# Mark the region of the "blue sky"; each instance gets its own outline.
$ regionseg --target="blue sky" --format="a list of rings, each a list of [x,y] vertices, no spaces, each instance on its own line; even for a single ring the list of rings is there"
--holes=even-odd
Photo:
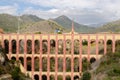
[[[82,24],[93,24],[107,22],[120,19],[120,0],[0,0],[0,13],[6,13],[14,15],[18,15],[29,14],[37,15],[38,17],[46,19],[53,18],[57,17],[61,15],[65,15],[72,19],[73,18],[78,22]]]

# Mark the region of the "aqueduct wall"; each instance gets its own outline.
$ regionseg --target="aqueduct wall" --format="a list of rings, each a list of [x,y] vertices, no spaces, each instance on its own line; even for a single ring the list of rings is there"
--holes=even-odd
[[[7,52],[6,53],[8,57],[10,60],[15,58],[17,60],[23,60],[24,72],[24,73],[29,74],[32,78],[33,80],[36,75],[39,79],[40,80],[42,80],[42,76],[45,75],[46,79],[49,80],[51,75],[55,77],[53,78],[56,80],[58,80],[58,76],[62,76],[63,80],[66,80],[66,76],[68,76],[73,80],[75,76],[80,76],[80,75],[82,71],[82,58],[86,57],[89,62],[91,58],[99,59],[102,55],[102,54],[99,54],[99,42],[101,39],[104,43],[104,49],[103,54],[105,54],[107,53],[107,41],[110,40],[112,41],[112,51],[114,54],[115,50],[115,42],[118,40],[120,40],[120,34],[1,34],[0,36],[0,40],[3,48],[8,48]],[[67,46],[66,41],[69,40],[71,41],[71,49],[70,54],[67,54],[66,48]],[[83,53],[82,48],[83,47],[82,43],[85,39],[88,43],[87,44],[87,50],[84,55]],[[79,43],[78,49],[78,54],[74,54],[74,45],[76,39]],[[55,63],[54,65],[55,69],[56,70],[51,71],[50,68],[50,62],[51,58],[53,58]],[[71,71],[68,72],[66,71],[67,67],[66,63],[67,58],[69,58],[71,62],[70,62],[71,64],[70,65]],[[74,61],[76,57],[78,60],[79,70],[77,71],[74,70]],[[55,44],[55,49],[54,54],[51,54],[51,40],[54,40]],[[47,53],[45,54],[43,54],[43,44],[42,44],[45,40],[47,43]],[[95,54],[91,54],[91,46],[93,40],[94,42],[96,47],[95,52]],[[59,54],[59,40],[61,40],[63,44],[63,50],[61,54]],[[43,58],[46,58],[47,62],[46,61],[47,65],[46,67],[48,69],[45,71],[43,71]],[[62,71],[59,72],[58,66],[59,68],[58,61],[60,57],[62,60]],[[24,49],[23,53],[24,54],[20,53],[20,40],[22,40],[24,45],[23,49]],[[35,67],[37,66],[34,65],[36,61],[35,62],[36,57],[38,59],[39,69],[40,70],[35,70]],[[31,68],[28,72],[27,67],[27,60],[31,60]],[[39,44],[39,53],[36,54],[35,51],[35,44]],[[27,41],[30,40],[31,42],[31,48],[27,48]],[[16,45],[14,46],[12,45],[12,41],[14,40]],[[27,49],[31,49],[31,53],[29,53],[28,54]],[[11,48],[16,48],[16,51],[12,51],[13,49]],[[36,43],[35,41],[36,40],[40,43]],[[5,44],[8,43],[8,46]]]

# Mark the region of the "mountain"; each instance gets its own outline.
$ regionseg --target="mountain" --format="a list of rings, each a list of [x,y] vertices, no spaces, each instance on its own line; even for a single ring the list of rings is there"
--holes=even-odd
[[[51,20],[43,20],[45,21],[41,21],[29,24],[25,25],[20,31],[22,33],[54,33],[56,29],[58,29],[63,30],[64,28],[62,26]]]
[[[60,16],[54,19],[53,20],[62,26],[69,31],[71,31],[71,28],[72,20],[71,20],[67,17],[63,15],[61,16]],[[93,27],[89,27],[85,25],[80,24],[76,22],[74,22],[74,25],[75,31],[83,33],[88,33],[93,31],[91,30],[95,29]]]
[[[101,23],[97,23],[89,24],[88,26],[97,28],[102,26],[106,24],[108,22],[105,22]]]
[[[43,21],[44,19],[38,17],[34,15],[26,15],[28,14],[20,16],[20,18],[22,21],[26,23],[35,22]]]
[[[36,16],[32,15],[24,15],[20,16],[20,17],[7,14],[0,14],[0,28],[2,28],[5,32],[9,33],[14,32],[16,32],[18,28],[18,24],[20,26],[22,26],[26,24],[32,23],[44,20]],[[19,24],[18,22],[19,19]]]
[[[0,28],[1,28],[6,32],[15,32],[17,29],[17,24],[18,26],[17,21],[18,21],[16,17],[8,14],[0,14]]]
[[[107,23],[104,25],[100,27],[95,30],[97,32],[120,32],[120,20],[116,20],[118,21],[114,21]]]

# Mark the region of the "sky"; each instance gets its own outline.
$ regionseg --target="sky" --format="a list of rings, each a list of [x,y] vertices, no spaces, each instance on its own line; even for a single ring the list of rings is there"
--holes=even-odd
[[[35,15],[41,18],[47,19],[51,18],[55,18],[62,15],[65,15],[71,19],[73,19],[81,24],[85,24],[88,25],[93,24],[97,24],[101,23],[108,22],[120,19],[120,0],[0,0],[0,13],[6,13],[14,15],[18,15],[29,14]]]

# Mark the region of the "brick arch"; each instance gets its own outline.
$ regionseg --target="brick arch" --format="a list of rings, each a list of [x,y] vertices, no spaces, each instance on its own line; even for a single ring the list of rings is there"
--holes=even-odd
[[[55,59],[56,58],[52,57],[50,59],[50,70],[51,72],[55,72]]]
[[[74,80],[79,80],[80,79],[78,75],[74,75]]]
[[[99,39],[98,42],[98,54],[104,54],[104,46],[105,48],[104,43],[105,43],[103,39]]]
[[[51,39],[50,42],[50,52],[51,54],[55,54],[56,41],[53,39]]]
[[[60,39],[58,41],[58,54],[63,54],[63,41],[64,40]]]
[[[65,41],[66,43],[65,42],[66,46],[66,54],[71,54],[72,42],[72,40],[68,39]]]
[[[34,42],[34,50],[35,54],[39,54],[40,52],[40,42],[37,38]]]
[[[82,42],[82,54],[87,54],[88,46],[88,40],[87,39],[83,39]]]
[[[90,59],[90,63],[93,63],[97,60],[95,59],[97,58],[93,57],[91,58]]]
[[[79,63],[80,65],[79,59],[80,58],[76,57],[74,59],[74,72],[79,72]]]
[[[43,57],[42,60],[42,71],[47,71],[47,57]]]
[[[77,39],[75,39],[74,42],[74,54],[79,54],[79,50],[80,46],[78,45],[80,45],[80,41]]]
[[[119,48],[120,44],[120,39],[117,39],[115,42],[115,52],[120,52]]]
[[[70,57],[66,57],[66,72],[71,72],[71,58]]]
[[[19,60],[22,65],[24,65],[24,57],[19,57]]]
[[[11,57],[11,61],[12,60],[16,61],[16,57],[12,56],[14,57]]]
[[[27,57],[27,71],[31,71],[32,69],[32,61],[31,57]]]
[[[12,52],[14,54],[16,54],[16,51],[17,43],[15,39],[11,40]]]
[[[108,39],[106,43],[107,47],[107,53],[112,52],[112,48],[113,40],[109,39]]]
[[[42,75],[42,80],[47,80],[47,75]]]
[[[28,39],[27,42],[27,54],[32,54],[32,40]]]
[[[94,54],[95,56],[96,52],[96,47],[97,49],[96,44],[96,40],[95,39],[91,39],[90,42],[90,54]]]
[[[6,54],[10,53],[9,52],[9,42],[6,38],[4,41],[4,46],[5,50],[4,48]]]
[[[39,71],[39,64],[40,66],[39,61],[39,57],[35,57],[34,60],[34,69],[35,71]]]
[[[58,57],[58,65],[57,63],[58,67],[58,72],[63,72],[63,58],[62,57]]]
[[[66,75],[66,79],[64,80],[71,80],[71,75]]]
[[[50,80],[55,80],[55,76],[54,75],[50,75]]]
[[[35,74],[37,75],[34,75],[34,80],[39,80],[39,75]]]
[[[23,39],[20,39],[19,42],[19,54],[24,54],[24,51],[25,43]]]
[[[48,50],[48,41],[44,39],[43,41],[42,39],[42,50],[43,54],[47,54]]]
[[[62,75],[58,75],[57,78],[57,80],[63,80],[63,76]]]

